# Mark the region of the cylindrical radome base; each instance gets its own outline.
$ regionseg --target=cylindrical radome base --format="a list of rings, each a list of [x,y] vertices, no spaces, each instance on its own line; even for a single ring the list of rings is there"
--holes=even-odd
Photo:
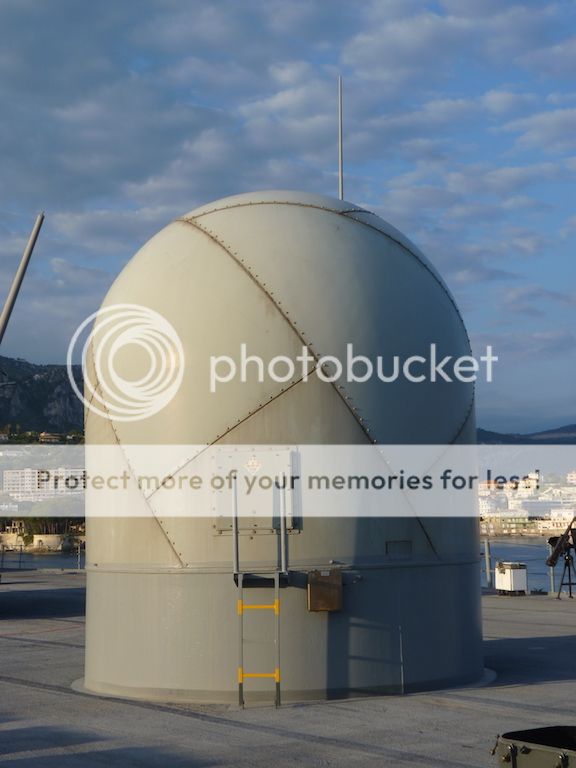
[[[331,613],[307,611],[306,574],[293,573],[290,580],[298,585],[281,589],[280,637],[282,698],[291,701],[410,692],[467,683],[478,679],[482,673],[478,603],[479,563],[462,563],[450,565],[391,567],[347,570],[344,574],[344,611]],[[172,572],[154,573],[91,570],[88,575],[89,585],[85,689],[94,693],[163,701],[231,703],[237,702],[237,589],[230,574]],[[274,629],[272,613],[252,611],[244,617],[244,667],[246,672],[269,672],[274,669]],[[274,700],[274,681],[256,678],[245,682],[246,700]],[[273,589],[245,589],[245,602],[263,603],[273,600]]]

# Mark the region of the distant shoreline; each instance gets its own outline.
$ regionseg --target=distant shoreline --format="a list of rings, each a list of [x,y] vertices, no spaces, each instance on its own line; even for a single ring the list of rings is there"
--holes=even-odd
[[[546,540],[547,538],[546,534],[536,532],[532,533],[507,533],[487,534],[481,533],[480,535],[482,539],[504,539],[502,538],[511,539],[532,539],[541,538]],[[549,535],[553,535],[552,531]]]

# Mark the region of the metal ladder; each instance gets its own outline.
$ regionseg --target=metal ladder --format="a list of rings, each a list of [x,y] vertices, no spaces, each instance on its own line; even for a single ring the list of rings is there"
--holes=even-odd
[[[280,599],[279,595],[280,585],[280,574],[277,570],[274,574],[274,601],[270,604],[253,604],[244,602],[244,573],[239,572],[237,576],[238,582],[238,598],[237,602],[238,624],[238,697],[239,705],[242,709],[245,705],[244,694],[244,681],[249,678],[267,678],[275,680],[275,707],[281,706],[280,644]],[[244,667],[244,613],[250,610],[272,610],[274,614],[274,629],[275,663],[273,672],[245,672]]]
[[[273,572],[269,571],[260,573],[240,571],[239,552],[238,501],[237,496],[236,477],[233,481],[232,535],[233,541],[233,573],[238,589],[237,609],[238,621],[238,662],[237,671],[238,693],[238,701],[241,708],[245,707],[244,690],[245,679],[262,678],[273,679],[275,683],[275,706],[279,707],[281,703],[280,642],[280,578],[287,575],[286,527],[285,514],[285,505],[284,490],[280,494],[280,567],[277,566]],[[261,611],[269,610],[274,612],[274,636],[275,656],[274,671],[262,672],[246,672],[244,668],[244,614],[248,611]],[[244,590],[249,579],[254,587],[266,587],[273,577],[274,597],[273,603],[246,603],[244,599]]]

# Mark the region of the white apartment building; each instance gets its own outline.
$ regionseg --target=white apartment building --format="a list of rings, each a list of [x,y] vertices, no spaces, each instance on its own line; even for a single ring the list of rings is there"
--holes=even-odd
[[[21,469],[3,470],[3,491],[17,501],[37,501],[57,496],[83,493],[85,486],[85,470],[76,468],[38,469],[27,468]]]

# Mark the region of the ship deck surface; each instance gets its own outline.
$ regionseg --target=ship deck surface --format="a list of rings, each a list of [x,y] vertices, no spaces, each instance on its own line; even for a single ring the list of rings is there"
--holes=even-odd
[[[140,702],[90,696],[73,691],[70,684],[82,676],[84,641],[84,574],[71,572],[13,572],[4,572],[0,589],[0,767],[28,768],[132,767],[185,768],[298,766],[303,767],[405,766],[486,767],[496,765],[490,754],[497,733],[540,726],[576,724],[576,601],[537,595],[521,597],[483,596],[485,666],[497,673],[494,681],[487,685],[394,697],[370,698],[274,707],[255,707],[242,710],[220,706],[197,707]],[[426,628],[422,627],[422,642],[426,642]]]

